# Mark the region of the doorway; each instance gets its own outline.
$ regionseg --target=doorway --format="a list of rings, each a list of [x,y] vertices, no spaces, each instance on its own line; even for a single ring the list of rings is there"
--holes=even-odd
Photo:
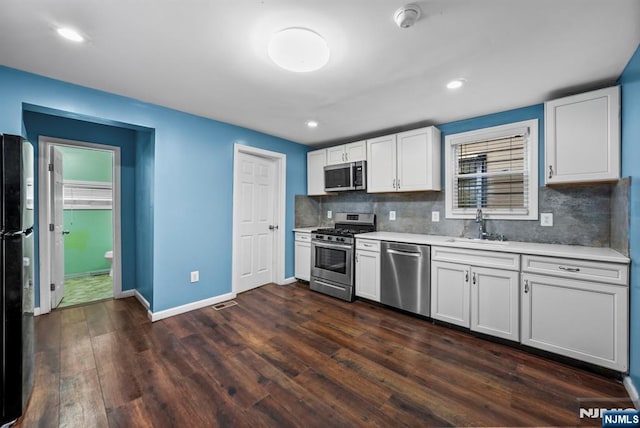
[[[278,153],[237,144],[234,147],[234,181],[233,196],[234,200],[233,231],[233,293],[240,293],[271,282],[284,283],[284,277],[285,245],[284,247],[285,216],[286,155]]]
[[[45,313],[57,307],[66,307],[119,296],[121,292],[120,231],[120,148],[48,137],[39,137],[39,186],[40,294],[40,313]]]

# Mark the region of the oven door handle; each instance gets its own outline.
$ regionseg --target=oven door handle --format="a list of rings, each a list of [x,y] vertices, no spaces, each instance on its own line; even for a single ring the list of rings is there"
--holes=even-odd
[[[322,285],[339,290],[344,291],[345,289],[345,287],[341,287],[324,282],[316,279],[315,282]]]
[[[351,245],[343,245],[337,244],[339,245],[329,244],[325,244],[312,240],[312,244],[316,247],[319,247],[331,249],[344,249],[349,250],[353,248]]]

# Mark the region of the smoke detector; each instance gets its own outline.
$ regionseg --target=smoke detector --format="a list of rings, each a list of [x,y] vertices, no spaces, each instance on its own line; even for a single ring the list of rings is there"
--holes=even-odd
[[[408,28],[414,25],[416,21],[420,18],[421,12],[419,6],[415,4],[408,4],[398,9],[394,14],[394,20],[399,28]]]

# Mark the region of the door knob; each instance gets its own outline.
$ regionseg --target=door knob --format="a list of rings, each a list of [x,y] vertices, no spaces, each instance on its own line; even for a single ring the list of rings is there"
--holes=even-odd
[[[278,226],[276,225],[269,225],[269,230],[277,230],[278,228]]]
[[[70,234],[70,231],[66,230],[63,230],[62,233],[63,235],[67,235]]]

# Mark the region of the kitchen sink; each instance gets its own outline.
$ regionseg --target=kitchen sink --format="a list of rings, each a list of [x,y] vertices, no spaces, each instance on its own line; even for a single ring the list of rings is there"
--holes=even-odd
[[[457,243],[471,243],[475,244],[488,245],[505,246],[509,244],[509,242],[505,241],[490,240],[486,239],[483,240],[475,238],[450,238],[444,242]]]

